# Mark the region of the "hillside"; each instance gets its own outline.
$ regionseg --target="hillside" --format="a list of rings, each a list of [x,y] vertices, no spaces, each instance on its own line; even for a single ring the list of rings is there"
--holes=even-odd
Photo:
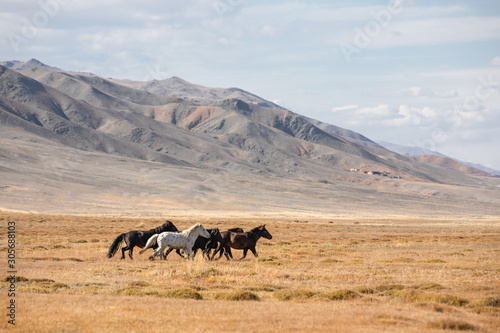
[[[490,174],[484,171],[471,167],[447,157],[443,156],[431,155],[421,155],[419,156],[413,156],[412,158],[420,162],[423,162],[447,168],[451,170],[458,171],[467,175],[475,176],[479,176],[486,177],[491,176]]]
[[[435,211],[450,211],[464,208],[464,201],[477,201],[476,208],[497,209],[491,204],[500,202],[497,185],[494,179],[485,181],[454,171],[405,157],[385,149],[357,133],[317,122],[268,103],[256,96],[241,90],[235,90],[244,100],[214,93],[212,99],[196,98],[201,94],[224,90],[193,85],[177,78],[170,79],[190,91],[185,96],[156,94],[95,75],[68,72],[31,61],[33,67],[16,63],[17,72],[0,65],[0,176],[6,180],[0,191],[1,208],[22,210],[55,211],[62,209],[73,212],[90,207],[104,214],[124,208],[128,212],[137,212],[190,209],[236,211],[350,212],[363,210],[392,211],[402,213],[436,205]],[[348,172],[351,168],[379,171],[392,177],[377,177]]]

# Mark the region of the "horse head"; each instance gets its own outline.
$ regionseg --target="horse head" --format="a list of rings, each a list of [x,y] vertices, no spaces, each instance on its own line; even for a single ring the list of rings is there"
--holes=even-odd
[[[256,228],[257,230],[258,228],[258,233],[259,233],[261,237],[268,239],[272,239],[272,236],[265,227],[265,225],[262,225]]]
[[[211,235],[210,234],[199,222],[197,225],[197,229],[199,229],[199,235],[205,238],[210,238]]]
[[[218,228],[214,228],[213,230],[212,228],[210,239],[219,242],[223,242],[223,240],[220,232]]]
[[[161,227],[162,231],[171,231],[173,232],[178,231],[178,230],[174,224],[170,221],[167,220]]]
[[[196,237],[201,236],[205,238],[210,238],[210,234],[200,223],[196,223],[196,224],[185,230],[186,236],[190,237],[191,235],[195,235]]]

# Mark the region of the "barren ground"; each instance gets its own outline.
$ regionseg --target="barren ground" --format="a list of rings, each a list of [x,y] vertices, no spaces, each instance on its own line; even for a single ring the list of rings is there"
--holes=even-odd
[[[327,218],[254,217],[194,218],[188,215],[170,218],[180,230],[200,221],[206,227],[226,228],[239,226],[247,230],[264,223],[273,236],[272,240],[260,239],[257,248],[259,259],[250,254],[243,261],[204,261],[199,254],[194,261],[183,260],[173,253],[164,261],[150,261],[136,250],[134,260],[120,260],[118,255],[110,259],[105,258],[107,251],[114,238],[124,231],[150,229],[163,223],[165,219],[150,219],[27,214],[0,212],[2,230],[6,231],[7,221],[16,221],[16,306],[16,329],[25,332],[182,332],[286,331],[351,332],[438,332],[444,329],[495,332],[500,331],[500,220],[495,218],[420,218],[416,217],[379,219],[347,217]],[[2,232],[1,246],[3,271],[7,271],[6,232]],[[6,313],[8,282],[1,278],[2,307]],[[11,329],[6,316],[2,314],[1,329]],[[234,250],[235,258],[241,257],[241,251]]]

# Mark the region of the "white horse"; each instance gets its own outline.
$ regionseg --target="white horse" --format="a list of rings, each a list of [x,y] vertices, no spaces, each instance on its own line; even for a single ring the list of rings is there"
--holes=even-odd
[[[162,260],[164,257],[163,250],[168,246],[175,249],[184,249],[187,256],[186,258],[192,258],[192,248],[199,235],[205,238],[209,238],[210,235],[206,229],[199,223],[198,223],[181,232],[165,232],[151,236],[144,247],[138,254],[142,254],[147,249],[154,246],[154,244],[158,244],[158,248],[155,249],[151,258],[154,260],[155,256],[159,254]]]

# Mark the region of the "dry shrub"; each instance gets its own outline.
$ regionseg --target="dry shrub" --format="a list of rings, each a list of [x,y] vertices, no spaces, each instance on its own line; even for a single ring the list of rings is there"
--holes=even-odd
[[[480,306],[486,306],[500,308],[500,297],[488,297],[483,299],[478,302]]]
[[[199,300],[203,299],[202,295],[194,290],[190,288],[182,288],[178,289],[172,290],[167,293],[167,296],[174,298],[187,299],[192,299]]]
[[[219,293],[214,296],[215,301],[216,300],[220,300],[239,301],[260,301],[260,299],[256,294],[246,291],[234,291],[236,292],[226,293]]]
[[[381,293],[382,296],[389,296],[393,294],[394,292],[405,289],[406,287],[403,285],[396,284],[392,284],[390,285],[380,285],[375,287],[375,290]]]
[[[143,281],[135,281],[130,283],[129,282],[128,287],[132,288],[135,287],[146,287],[150,286],[150,283]]]
[[[419,285],[413,286],[413,288],[423,290],[428,290],[433,289],[438,290],[443,289],[445,288],[441,285],[436,283],[424,283]]]
[[[30,280],[26,278],[21,276],[16,276],[15,279],[16,282],[25,282]],[[10,282],[10,276],[8,276],[3,280],[6,282]]]
[[[359,294],[353,291],[345,289],[341,289],[343,290],[338,290],[333,292],[327,293],[322,294],[321,297],[324,297],[329,300],[351,300],[356,299],[361,297]]]
[[[160,294],[159,290],[147,288],[148,289],[140,288],[126,288],[124,289],[118,290],[117,293],[121,295],[134,296],[160,296]]]
[[[274,297],[282,301],[302,300],[306,300],[311,298],[317,295],[317,293],[312,291],[304,290],[292,290],[286,289],[288,290],[281,290],[274,293]]]
[[[408,302],[431,302],[461,307],[469,303],[469,301],[463,298],[458,297],[453,295],[446,295],[426,294],[410,289],[403,289],[392,293],[391,298],[395,299],[399,299]]]
[[[427,327],[431,329],[455,330],[462,331],[473,330],[477,330],[478,328],[477,327],[473,325],[463,321],[455,320],[444,319],[442,320],[428,323]]]
[[[453,295],[432,295],[425,297],[429,300],[434,301],[438,303],[461,307],[469,303],[469,301],[463,298],[458,297]]]
[[[35,279],[30,279],[29,282],[34,283],[54,283],[55,281],[51,279],[43,278],[33,278]]]
[[[374,294],[375,292],[375,290],[370,288],[362,287],[356,289],[357,291],[358,292],[362,294]]]

